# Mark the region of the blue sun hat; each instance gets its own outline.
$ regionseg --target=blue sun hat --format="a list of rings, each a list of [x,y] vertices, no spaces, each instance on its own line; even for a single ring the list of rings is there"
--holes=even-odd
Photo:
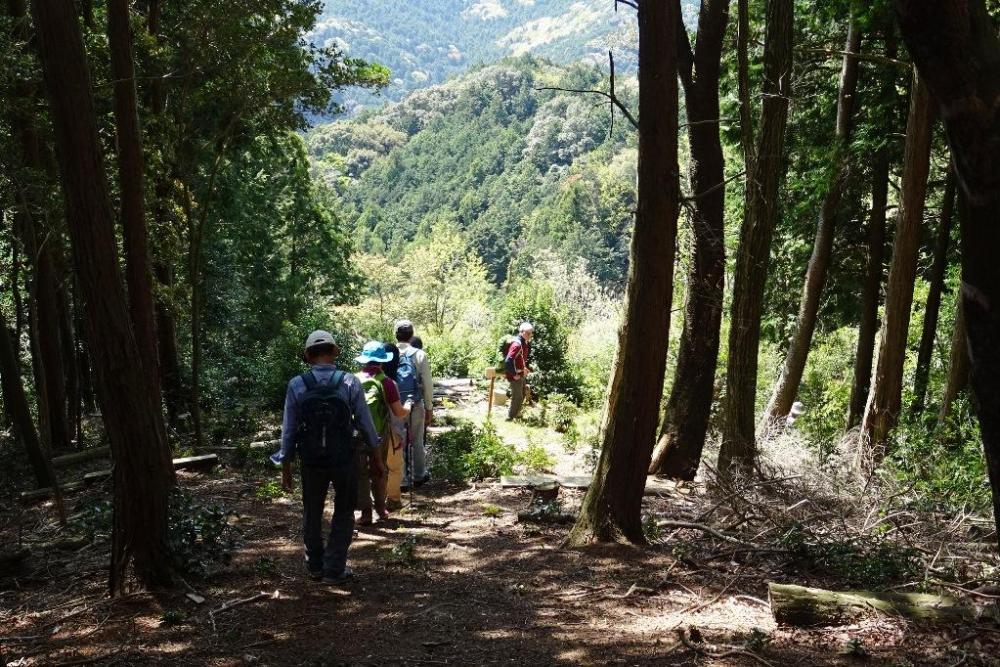
[[[358,363],[365,364],[373,362],[380,363],[385,363],[391,361],[392,357],[391,353],[385,350],[382,342],[373,340],[366,343],[363,348],[361,355],[355,358]]]

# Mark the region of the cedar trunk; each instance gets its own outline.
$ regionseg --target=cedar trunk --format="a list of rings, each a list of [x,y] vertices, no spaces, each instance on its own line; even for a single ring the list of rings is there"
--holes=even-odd
[[[755,422],[755,402],[761,315],[770,254],[770,245],[778,215],[777,198],[785,164],[784,155],[785,134],[791,93],[793,24],[794,2],[790,0],[769,0],[767,4],[763,97],[759,138],[751,170],[747,173],[745,213],[736,260],[726,383],[726,409],[719,460],[719,471],[726,475],[733,463],[748,469],[756,459]]]
[[[55,257],[59,234],[54,230],[44,202],[37,196],[37,189],[28,183],[17,189],[17,217],[15,224],[32,271],[29,306],[32,342],[31,350],[37,390],[42,440],[52,448],[63,449],[68,447],[72,438],[68,419],[64,365],[60,340],[59,311]],[[29,82],[17,79],[13,86],[11,124],[19,146],[21,163],[43,180],[48,171],[43,153],[46,149],[38,137],[31,111],[36,104],[36,92]],[[12,21],[12,37],[26,44],[31,39],[24,0],[8,0],[8,11]],[[38,224],[44,220],[44,228]]]
[[[890,431],[898,421],[901,408],[904,365],[926,194],[934,114],[928,89],[915,70],[913,80],[907,129],[900,200],[891,264],[886,292],[884,313],[874,374],[862,423],[856,462],[858,468],[867,469],[883,457]]]
[[[966,389],[969,379],[969,359],[967,347],[967,335],[961,294],[959,294],[954,327],[951,339],[949,368],[947,380],[941,403],[938,418],[938,429],[945,425],[951,414],[953,404],[960,393]]]
[[[144,373],[147,377],[153,403],[157,406],[161,404],[156,331],[144,196],[144,164],[137,107],[133,52],[128,0],[108,0],[108,34],[114,85],[114,106],[118,151],[118,170],[121,195],[121,213],[130,313]]]
[[[10,334],[7,321],[0,311],[0,375],[4,405],[13,423],[15,433],[25,448],[28,461],[31,466],[39,488],[56,486],[56,477],[49,456],[42,446],[33,422],[21,378],[16,349]]]
[[[936,334],[951,237],[953,215],[956,192],[956,183],[953,170],[949,170],[946,180],[944,196],[929,281],[929,286],[914,378],[914,397],[910,410],[915,414],[921,413],[924,408],[930,368]]]
[[[1000,262],[996,261],[1000,253],[1000,194],[1000,38],[982,0],[938,0],[932,3],[913,0],[897,0],[896,5],[903,33],[912,56],[941,109],[958,181],[964,196],[960,200],[963,304],[971,368],[971,385],[983,441],[996,516],[1000,518],[1000,345]]]
[[[645,542],[641,524],[641,503],[657,425],[665,368],[670,316],[679,195],[677,152],[678,113],[677,80],[677,39],[679,4],[657,0],[640,0],[638,11],[639,35],[639,110],[638,201],[632,245],[625,317],[619,333],[619,345],[605,412],[600,460],[568,542],[572,544],[600,541]]]
[[[887,149],[883,148],[876,154],[872,177],[872,204],[867,233],[867,259],[860,311],[860,319],[847,427],[853,428],[861,423],[870,384],[876,335],[878,330],[878,312],[883,279],[889,180],[889,158]]]
[[[649,471],[687,480],[694,478],[700,462],[713,400],[715,372],[718,358],[725,270],[724,217],[725,210],[724,163],[718,120],[720,116],[719,85],[722,47],[728,21],[728,0],[703,0],[700,10],[697,37],[693,53],[688,45],[686,30],[679,23],[680,77],[685,95],[691,158],[689,175],[694,198],[692,213],[694,257],[690,267],[684,325],[674,380]]]
[[[170,582],[170,557],[166,543],[168,493],[175,479],[158,406],[153,403],[132,327],[120,274],[113,215],[91,91],[91,80],[81,32],[73,3],[33,0],[31,6],[51,109],[68,225],[84,306],[83,311],[106,433],[114,456],[115,514],[112,541],[110,588],[113,593],[122,592],[130,563],[141,582],[151,586]]]
[[[814,334],[822,295],[832,257],[833,244],[838,218],[842,213],[842,202],[851,175],[849,149],[854,123],[855,100],[859,73],[859,59],[847,54],[860,54],[861,30],[857,20],[852,18],[848,27],[840,80],[836,120],[836,144],[833,150],[835,165],[833,179],[821,206],[812,253],[808,263],[795,329],[785,361],[762,420],[762,431],[775,421],[782,420],[787,416],[798,393]]]

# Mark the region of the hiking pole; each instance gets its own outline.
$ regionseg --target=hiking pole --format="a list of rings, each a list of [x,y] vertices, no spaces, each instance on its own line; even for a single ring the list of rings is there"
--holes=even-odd
[[[412,435],[412,408],[407,420],[406,430],[407,440],[405,452],[406,452],[407,476],[409,480],[409,508],[413,509],[414,500],[413,496],[415,483],[414,474]]]

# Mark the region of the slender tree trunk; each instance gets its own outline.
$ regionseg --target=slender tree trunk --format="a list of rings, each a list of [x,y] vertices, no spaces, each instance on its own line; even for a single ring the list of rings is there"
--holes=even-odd
[[[1000,518],[1000,345],[1000,261],[1000,165],[1000,43],[994,23],[982,0],[940,0],[932,3],[909,0],[895,0],[902,31],[915,63],[940,105],[958,181],[964,195],[959,201],[959,215],[962,243],[962,296],[971,368],[971,384],[982,435],[996,518]]]
[[[880,336],[875,370],[862,424],[856,463],[863,470],[879,462],[884,455],[889,433],[898,421],[901,409],[903,373],[916,272],[927,185],[934,114],[928,89],[915,70],[913,82],[907,130],[900,204],[885,300],[885,311]]]
[[[23,386],[15,347],[4,315],[0,311],[0,375],[4,404],[11,416],[17,436],[25,448],[27,457],[39,487],[55,487],[57,480],[49,456],[43,447],[33,422]]]
[[[32,351],[42,428],[42,441],[51,447],[59,449],[68,447],[71,439],[66,410],[65,377],[59,337],[57,291],[54,255],[58,237],[50,223],[40,227],[39,222],[48,220],[45,202],[39,202],[31,189],[27,186],[18,188],[18,222],[16,226],[19,230],[25,253],[33,270],[30,291],[31,300],[29,308],[33,341]],[[31,111],[37,102],[35,92],[30,82],[19,80],[14,82],[12,128],[17,137],[22,163],[42,178],[47,173],[42,144],[38,137]],[[8,0],[8,12],[12,19],[12,37],[26,43],[31,39],[24,0]]]
[[[121,196],[121,212],[130,312],[144,370],[147,377],[153,403],[159,407],[161,403],[157,342],[144,196],[144,163],[141,145],[141,132],[138,118],[132,40],[128,0],[107,0],[108,32],[114,87],[114,108],[118,145],[118,167]]]
[[[793,23],[794,4],[793,0],[767,0],[763,97],[760,130],[752,171],[747,174],[745,214],[736,260],[726,383],[726,409],[719,463],[719,471],[726,475],[732,464],[748,469],[756,459],[755,422],[755,402],[761,315],[773,233],[779,213],[777,201],[785,164],[784,143],[791,92]]]
[[[872,174],[872,204],[867,233],[867,259],[860,311],[860,320],[847,428],[853,428],[861,423],[870,383],[876,334],[878,330],[878,313],[884,270],[883,266],[885,248],[889,179],[889,162],[888,149],[882,148],[876,156]]]
[[[584,499],[578,519],[567,541],[572,544],[600,541],[645,542],[641,524],[641,503],[655,435],[664,376],[669,329],[679,196],[677,152],[678,112],[677,79],[677,24],[679,20],[679,3],[656,0],[640,0],[638,11],[639,35],[639,112],[638,202],[632,246],[625,318],[619,334],[619,347],[608,396],[602,433],[602,451],[593,480]]]
[[[923,412],[936,333],[947,264],[951,235],[953,214],[956,192],[956,182],[953,170],[949,169],[946,179],[944,196],[929,281],[929,290],[926,302],[921,339],[919,346],[914,379],[914,397],[910,409],[915,415]]]
[[[693,479],[699,466],[711,411],[719,346],[725,270],[724,220],[725,212],[724,162],[719,127],[719,84],[722,47],[728,21],[728,0],[704,0],[701,5],[695,50],[691,52],[683,24],[679,22],[680,77],[685,93],[691,159],[689,176],[695,199],[693,208],[694,258],[691,264],[684,324],[674,380],[649,471],[687,480]]]
[[[68,223],[77,273],[85,303],[84,312],[106,432],[114,455],[115,512],[109,585],[113,594],[123,590],[130,563],[141,583],[148,585],[168,584],[171,578],[170,557],[166,541],[168,492],[175,479],[158,406],[153,404],[128,311],[119,268],[113,216],[92,96],[87,57],[73,3],[32,0],[32,14],[38,35],[45,81],[49,96]]]
[[[959,394],[967,388],[969,380],[969,359],[967,345],[967,334],[962,305],[962,297],[959,293],[956,317],[951,340],[949,368],[947,380],[938,415],[938,428],[940,429],[950,418],[953,405]]]
[[[812,253],[807,268],[795,329],[782,370],[764,414],[761,426],[765,430],[771,423],[786,418],[797,396],[811,346],[830,263],[838,217],[842,215],[842,202],[851,174],[849,148],[854,124],[855,100],[859,71],[859,59],[846,54],[859,54],[861,46],[861,30],[857,19],[852,17],[848,29],[841,72],[836,121],[836,144],[833,151],[834,177],[821,206]]]
[[[66,390],[67,418],[71,436],[79,447],[82,440],[77,426],[80,422],[80,384],[79,371],[76,361],[76,341],[73,323],[72,305],[69,290],[71,282],[68,278],[59,288],[57,292],[61,351]]]
[[[158,337],[158,350],[164,400],[167,410],[168,419],[171,425],[176,426],[178,417],[183,405],[184,390],[181,381],[181,370],[177,345],[176,322],[170,306],[164,296],[156,300],[156,322]],[[155,266],[156,280],[168,293],[173,287],[173,270],[167,265],[159,261]]]

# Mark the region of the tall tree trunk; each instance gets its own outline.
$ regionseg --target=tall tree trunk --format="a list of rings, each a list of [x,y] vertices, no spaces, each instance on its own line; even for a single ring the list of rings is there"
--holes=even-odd
[[[181,371],[177,343],[176,324],[174,316],[165,296],[160,296],[156,302],[156,322],[158,338],[158,349],[164,401],[169,422],[172,426],[176,426],[179,414],[184,404],[184,393],[181,381]],[[163,288],[166,293],[173,288],[173,269],[160,261],[154,267],[157,281]]]
[[[129,0],[107,0],[108,32],[114,87],[114,104],[118,149],[118,169],[121,194],[121,212],[130,312],[144,370],[149,379],[149,387],[154,405],[161,405],[157,341],[144,196],[144,164],[137,107]]]
[[[16,225],[32,270],[29,308],[33,341],[32,351],[42,428],[42,440],[51,447],[59,449],[68,447],[71,439],[66,409],[65,377],[59,335],[59,316],[57,298],[57,284],[54,257],[58,236],[45,213],[46,206],[29,186],[18,188],[18,221]],[[47,171],[43,152],[44,148],[37,134],[31,109],[36,105],[35,91],[29,81],[19,80],[14,82],[12,129],[17,136],[22,164],[43,178]],[[26,44],[31,37],[26,14],[26,6],[23,0],[8,0],[8,12],[12,19],[12,37]],[[44,220],[48,223],[42,227],[38,224]]]
[[[857,18],[853,16],[849,23],[843,58],[837,107],[834,155],[834,176],[821,206],[812,253],[807,268],[795,329],[783,367],[763,416],[762,429],[787,416],[797,396],[811,346],[830,263],[838,217],[842,215],[842,201],[851,175],[849,149],[854,126],[855,100],[859,71],[859,59],[853,56],[861,52],[861,31]]]
[[[679,180],[677,156],[678,108],[677,81],[677,24],[679,20],[679,3],[656,0],[640,0],[638,7],[639,41],[639,112],[638,201],[632,245],[625,318],[619,334],[619,345],[602,428],[602,451],[595,474],[567,542],[578,545],[593,540],[645,543],[641,522],[641,503],[656,430],[666,362],[679,199]]]
[[[1000,247],[1000,129],[1000,43],[994,23],[982,0],[938,0],[932,3],[913,0],[895,0],[902,30],[911,54],[941,108],[956,174],[964,195],[958,202],[962,245],[962,293],[971,367],[971,384],[980,425],[996,517],[1000,519],[1000,347],[996,344],[1000,337]]]
[[[849,429],[859,425],[863,416],[870,383],[876,335],[878,330],[878,313],[884,270],[883,266],[885,249],[889,178],[889,157],[887,148],[881,148],[875,157],[872,174],[872,208],[870,214],[866,240],[867,258],[860,310],[860,320],[853,375],[848,421],[847,425]]]
[[[948,260],[948,252],[950,244],[956,191],[956,182],[953,170],[949,169],[946,179],[944,196],[929,279],[929,286],[914,378],[914,396],[910,409],[915,414],[923,413],[931,361],[937,329],[938,319]]]
[[[113,216],[92,96],[90,74],[80,28],[72,3],[32,0],[32,14],[38,34],[42,65],[49,96],[68,223],[76,268],[85,304],[84,312],[105,428],[115,460],[114,473],[115,504],[109,589],[116,594],[124,588],[127,570],[131,563],[139,580],[146,585],[168,584],[171,578],[170,557],[166,541],[168,492],[175,481],[159,406],[153,404],[128,311],[119,268]]]
[[[25,448],[28,461],[33,471],[39,487],[54,487],[57,483],[56,477],[49,456],[43,447],[33,422],[23,386],[15,347],[4,315],[0,311],[0,375],[4,405],[11,415],[16,435]]]
[[[969,380],[969,359],[967,345],[967,334],[961,294],[959,294],[956,312],[956,318],[951,339],[949,367],[947,380],[938,415],[938,428],[940,429],[950,418],[953,405],[959,394],[967,388]]]
[[[693,479],[699,466],[712,405],[715,373],[718,357],[725,270],[724,222],[725,208],[725,166],[719,130],[719,84],[722,47],[728,21],[729,0],[704,0],[701,4],[695,50],[691,51],[684,26],[679,22],[679,72],[685,95],[691,158],[689,175],[694,198],[692,221],[694,240],[694,258],[691,264],[684,323],[674,380],[649,471],[687,480]]]
[[[80,422],[80,383],[79,370],[76,361],[76,352],[77,346],[73,322],[73,306],[70,293],[71,280],[66,278],[60,286],[57,292],[57,298],[59,317],[60,340],[66,391],[67,418],[71,436],[79,447],[82,441],[81,434],[77,426]]]
[[[901,407],[903,374],[917,263],[926,194],[934,114],[928,89],[915,70],[913,80],[907,129],[900,204],[885,300],[885,307],[874,374],[862,424],[856,461],[858,467],[864,469],[882,460],[890,431],[898,423]]]
[[[761,315],[770,254],[770,246],[778,215],[777,197],[785,166],[784,145],[791,91],[794,1],[790,0],[767,0],[763,96],[759,137],[751,171],[747,174],[745,213],[736,260],[726,383],[726,409],[718,469],[726,475],[733,463],[745,468],[752,466],[756,457],[755,424],[755,402]]]

